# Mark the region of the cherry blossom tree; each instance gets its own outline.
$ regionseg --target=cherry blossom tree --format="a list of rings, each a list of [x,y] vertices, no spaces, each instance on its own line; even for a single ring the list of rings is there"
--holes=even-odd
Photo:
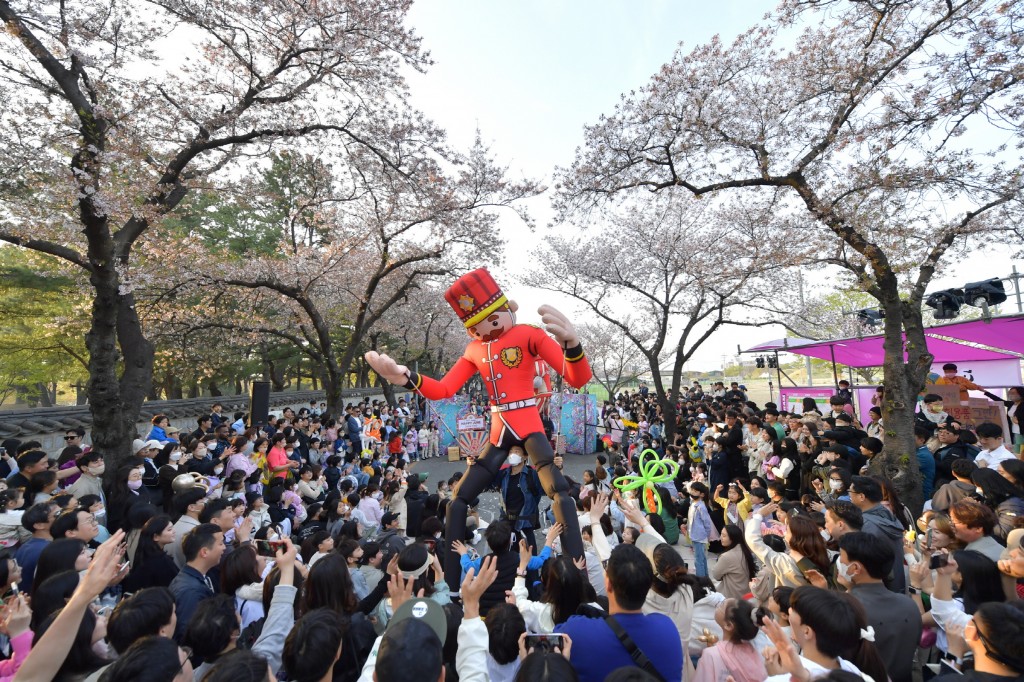
[[[637,379],[645,371],[646,359],[639,348],[622,334],[620,329],[613,324],[605,321],[579,324],[580,337],[586,340],[586,353],[593,372],[593,377],[608,393],[612,399],[624,387]]]
[[[154,348],[144,334],[135,305],[134,290],[149,277],[135,268],[137,260],[180,259],[181,245],[153,238],[157,227],[193,188],[212,189],[248,171],[272,150],[314,138],[318,148],[331,148],[342,163],[377,164],[394,179],[428,181],[446,157],[442,132],[407,104],[402,68],[424,69],[429,61],[416,36],[403,25],[409,0],[321,0],[315,3],[181,0],[46,0],[0,0],[0,89],[8,104],[0,113],[0,143],[4,175],[0,239],[57,257],[81,269],[93,301],[86,343],[89,353],[89,401],[94,420],[93,443],[114,460],[128,456],[136,417],[152,381]]]
[[[341,388],[368,334],[426,278],[456,272],[498,256],[502,244],[495,228],[497,209],[509,209],[526,219],[517,203],[540,190],[534,182],[508,180],[506,170],[495,164],[479,137],[467,154],[448,153],[446,163],[434,165],[423,181],[397,178],[375,160],[364,165],[354,161],[328,178],[334,189],[295,197],[299,204],[321,197],[339,196],[319,211],[316,243],[298,244],[287,236],[283,243],[284,252],[217,265],[215,276],[208,271],[202,279],[216,285],[270,291],[282,298],[296,323],[262,328],[264,332],[292,342],[322,368],[328,407],[337,414],[341,407]]]
[[[723,324],[746,324],[730,314],[741,305],[760,301],[782,284],[788,256],[779,226],[772,221],[774,202],[752,200],[730,206],[720,202],[686,199],[677,195],[656,195],[628,204],[618,211],[605,211],[603,221],[568,237],[552,238],[542,249],[538,267],[527,278],[531,285],[569,295],[628,341],[641,354],[650,372],[666,425],[666,439],[671,439],[676,429],[675,396],[679,396],[684,364]],[[669,362],[671,369],[665,373],[662,362]]]
[[[807,224],[800,243],[814,246],[812,263],[831,265],[846,273],[846,284],[871,295],[885,312],[885,453],[871,462],[875,471],[890,476],[918,509],[921,502],[914,456],[912,413],[932,360],[925,342],[921,312],[926,290],[950,252],[998,241],[995,232],[1018,223],[1024,168],[1019,154],[1024,101],[1020,24],[1024,15],[1023,4],[978,0],[904,2],[881,0],[869,2],[785,0],[774,14],[727,45],[717,38],[689,52],[679,51],[642,89],[625,96],[614,112],[586,129],[586,140],[571,166],[560,171],[557,205],[563,215],[585,214],[598,205],[647,191],[710,197],[757,190],[783,193],[790,216]]]

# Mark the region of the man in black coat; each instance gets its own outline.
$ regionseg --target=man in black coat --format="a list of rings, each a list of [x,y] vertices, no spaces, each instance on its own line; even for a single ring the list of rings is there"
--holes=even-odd
[[[720,446],[726,457],[728,463],[730,479],[745,477],[747,473],[746,466],[740,447],[743,442],[743,435],[742,426],[739,421],[737,412],[730,410],[726,412],[725,432],[716,439],[716,443]]]

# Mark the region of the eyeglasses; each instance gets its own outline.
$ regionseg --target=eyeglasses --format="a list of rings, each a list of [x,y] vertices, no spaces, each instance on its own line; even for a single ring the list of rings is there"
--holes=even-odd
[[[79,438],[79,436],[75,435],[71,435],[73,436],[65,436],[64,439],[66,441],[74,440]]]

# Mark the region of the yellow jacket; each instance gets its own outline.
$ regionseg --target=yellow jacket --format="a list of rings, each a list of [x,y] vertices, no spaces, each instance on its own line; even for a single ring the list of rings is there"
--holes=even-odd
[[[746,521],[748,517],[752,512],[752,502],[749,494],[745,491],[742,499],[736,503],[741,523]],[[730,502],[727,497],[720,497],[716,496],[714,502],[726,511]],[[730,522],[727,517],[725,522]]]

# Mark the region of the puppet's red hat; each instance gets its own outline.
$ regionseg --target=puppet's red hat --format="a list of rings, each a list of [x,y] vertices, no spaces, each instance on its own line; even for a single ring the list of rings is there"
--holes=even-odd
[[[465,274],[456,280],[445,293],[445,298],[455,311],[466,328],[475,326],[509,301],[486,268],[479,268]]]

